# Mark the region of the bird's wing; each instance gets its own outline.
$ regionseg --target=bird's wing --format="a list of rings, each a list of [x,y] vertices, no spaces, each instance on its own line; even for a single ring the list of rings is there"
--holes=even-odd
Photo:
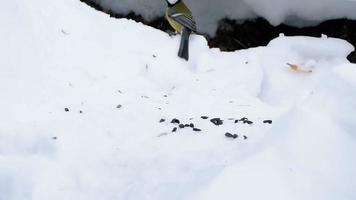
[[[196,24],[191,14],[185,14],[180,12],[176,12],[173,10],[169,10],[167,15],[179,23],[183,26],[188,28],[194,32],[196,32]]]

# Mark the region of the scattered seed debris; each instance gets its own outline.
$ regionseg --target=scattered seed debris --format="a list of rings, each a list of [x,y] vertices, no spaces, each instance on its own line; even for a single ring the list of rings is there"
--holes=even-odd
[[[174,127],[172,130],[172,132],[176,132],[177,131],[177,127]]]
[[[81,110],[79,110],[79,113],[82,114],[84,112]]]
[[[69,112],[69,108],[64,108],[65,113],[66,112]]]
[[[264,120],[263,123],[265,123],[272,124],[272,120]]]
[[[244,140],[247,140],[249,138],[245,135],[243,136]]]
[[[253,122],[248,120],[243,121],[244,124],[249,124],[249,125],[253,124]]]
[[[160,133],[162,134],[158,134],[157,137],[160,137],[168,135],[168,133]]]
[[[314,71],[306,69],[302,69],[298,66],[300,65],[294,64],[286,63],[290,68],[292,71],[306,73],[311,73]]]
[[[183,129],[185,126],[184,124],[179,124],[179,128]]]
[[[210,117],[206,116],[201,116],[202,119],[208,119]]]
[[[214,118],[210,120],[214,125],[218,126],[223,124],[223,120],[222,120],[219,118]]]
[[[240,121],[244,121],[248,120],[248,118],[244,117],[239,120]]]
[[[120,104],[115,107],[119,109],[122,108],[122,105]]]
[[[236,134],[232,134],[228,132],[226,133],[225,134],[226,137],[235,139],[239,136]]]
[[[159,120],[159,123],[161,123],[165,122],[165,118],[164,120],[163,118]]]
[[[192,128],[194,128],[196,126],[192,123],[191,123],[188,125]]]
[[[55,136],[51,138],[54,140],[57,140],[59,138]]]
[[[67,35],[69,35],[69,33],[62,29],[62,31],[61,29],[62,34]]]
[[[178,119],[174,118],[175,119],[172,119],[171,123],[176,124],[180,124],[180,121]]]
[[[203,131],[201,129],[197,128],[193,128],[193,131],[198,132]]]

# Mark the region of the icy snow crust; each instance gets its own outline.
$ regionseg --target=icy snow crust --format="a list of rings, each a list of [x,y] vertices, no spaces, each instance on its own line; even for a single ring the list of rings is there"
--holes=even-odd
[[[314,25],[322,21],[330,19],[343,18],[356,19],[356,1],[352,0],[218,0],[183,0],[188,4],[192,11],[198,26],[199,31],[211,34],[215,34],[217,23],[220,19],[227,17],[232,19],[241,20],[249,19],[258,17],[262,17],[266,19],[273,25],[277,25],[283,22],[292,25],[301,26]],[[158,16],[162,16],[166,5],[165,0],[93,0],[106,9],[115,11],[119,13],[126,14],[132,11],[143,16],[147,20],[151,20]]]
[[[227,53],[223,53],[215,49],[209,49],[203,37],[195,36],[191,38],[191,59],[188,63],[176,57],[180,36],[170,37],[165,33],[129,20],[116,20],[92,9],[76,0],[4,1],[0,9],[1,39],[0,80],[1,99],[0,128],[0,200],[67,200],[71,199],[100,200],[136,199],[145,200],[218,199],[333,200],[337,199],[356,200],[356,122],[356,66],[348,62],[345,57],[354,49],[350,44],[342,40],[330,38],[280,37],[272,41],[268,46]],[[203,131],[196,133],[187,128],[171,133],[173,126],[168,120],[176,117],[185,122],[192,122]],[[224,119],[224,126],[215,126],[207,120],[200,119],[201,114]],[[251,125],[229,122],[230,117],[238,118],[247,117],[256,123]],[[292,72],[286,63],[298,64],[302,69],[312,70],[312,73]],[[224,136],[225,132],[237,133],[241,136],[234,140]],[[263,119],[273,119],[273,124],[262,124]],[[161,118],[166,118],[167,122],[157,123]],[[243,140],[242,135],[246,135],[249,139]]]

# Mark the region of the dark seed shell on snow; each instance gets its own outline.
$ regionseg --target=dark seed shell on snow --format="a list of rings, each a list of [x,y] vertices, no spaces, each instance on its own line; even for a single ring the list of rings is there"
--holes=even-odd
[[[264,120],[263,123],[265,123],[272,124],[272,120]]]
[[[181,124],[180,123],[180,121],[178,119],[174,118],[175,119],[172,119],[171,123]]]
[[[214,125],[218,126],[223,124],[223,120],[222,120],[219,118],[214,118],[210,120]]]

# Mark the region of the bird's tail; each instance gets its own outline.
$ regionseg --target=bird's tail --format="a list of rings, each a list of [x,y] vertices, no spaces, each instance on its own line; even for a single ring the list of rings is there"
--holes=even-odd
[[[191,30],[187,28],[183,28],[181,39],[180,46],[178,54],[178,56],[185,59],[186,60],[190,59],[189,58],[189,38],[192,31]]]

